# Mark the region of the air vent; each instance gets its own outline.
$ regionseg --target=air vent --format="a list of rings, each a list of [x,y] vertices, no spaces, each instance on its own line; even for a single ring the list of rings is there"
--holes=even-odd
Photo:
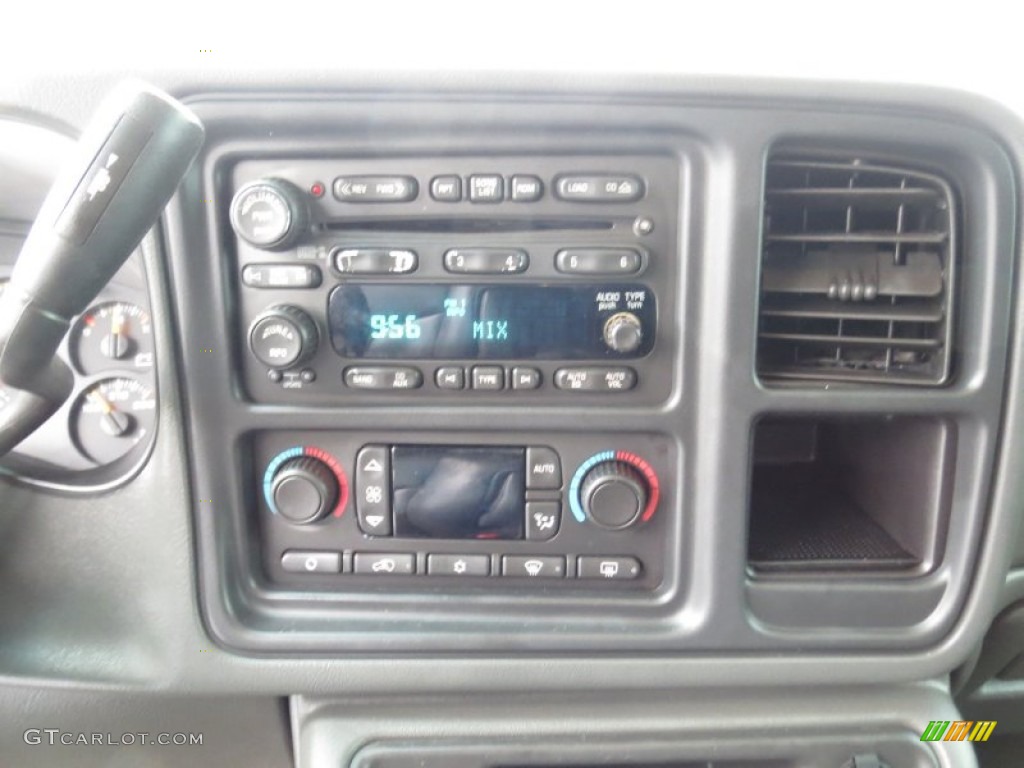
[[[940,386],[948,380],[950,367],[951,306],[956,248],[954,196],[948,183],[934,175],[854,158],[829,159],[774,156],[768,162],[764,210],[765,220],[757,370],[763,378],[833,380]]]

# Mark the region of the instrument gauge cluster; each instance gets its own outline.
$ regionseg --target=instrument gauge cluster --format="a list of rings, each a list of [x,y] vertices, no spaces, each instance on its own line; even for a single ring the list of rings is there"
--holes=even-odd
[[[66,338],[56,353],[71,367],[75,383],[70,397],[38,431],[28,437],[0,462],[0,473],[25,483],[69,491],[93,491],[107,488],[129,479],[147,458],[157,424],[157,405],[154,342],[147,283],[140,253],[133,255],[87,310],[72,320]],[[13,262],[0,264],[0,293],[5,289]]]

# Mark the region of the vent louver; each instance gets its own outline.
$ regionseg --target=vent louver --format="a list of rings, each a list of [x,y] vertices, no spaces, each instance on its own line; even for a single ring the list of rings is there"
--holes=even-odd
[[[954,195],[945,180],[926,173],[853,159],[826,159],[780,156],[769,158],[764,206],[764,237],[757,369],[762,377],[938,385],[948,381],[950,365],[951,309],[956,248]]]

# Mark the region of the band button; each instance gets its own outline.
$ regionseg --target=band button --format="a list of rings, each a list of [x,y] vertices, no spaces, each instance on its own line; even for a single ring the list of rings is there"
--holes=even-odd
[[[355,389],[380,390],[405,390],[416,389],[422,386],[423,378],[421,371],[412,367],[359,366],[345,369],[343,376],[346,386]]]

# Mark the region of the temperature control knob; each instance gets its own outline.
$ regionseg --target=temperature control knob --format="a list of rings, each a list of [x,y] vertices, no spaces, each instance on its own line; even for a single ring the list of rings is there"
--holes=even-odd
[[[230,218],[232,226],[240,238],[261,249],[284,249],[295,243],[308,226],[309,212],[303,193],[291,183],[278,179],[264,179],[243,186],[235,195],[231,203]]]
[[[643,475],[631,465],[623,461],[611,460],[597,463],[585,476],[580,487],[579,500],[588,517],[600,526],[611,529],[624,529],[638,520],[648,503],[649,487]]]
[[[271,307],[257,317],[250,327],[249,336],[249,343],[252,353],[264,364],[273,368],[288,368],[296,366],[308,359],[315,353],[319,342],[319,335],[315,321],[304,311],[296,307],[288,305],[277,305]]]
[[[641,321],[636,315],[630,312],[620,312],[607,319],[603,331],[603,340],[607,347],[615,352],[626,354],[636,351],[640,346],[643,338]]]
[[[340,492],[337,477],[327,465],[315,458],[303,456],[285,461],[273,475],[269,495],[278,512],[293,523],[302,525],[314,522],[328,514],[338,502]]]

